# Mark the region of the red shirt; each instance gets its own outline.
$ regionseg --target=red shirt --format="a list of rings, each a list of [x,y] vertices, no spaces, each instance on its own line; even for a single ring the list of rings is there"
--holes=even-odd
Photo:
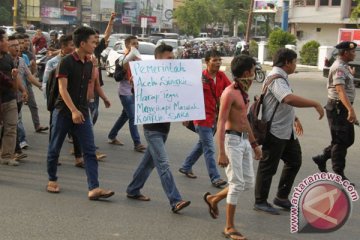
[[[37,54],[41,49],[46,48],[47,48],[47,45],[46,38],[43,36],[39,37],[34,37],[32,41],[32,42],[35,47],[35,53]]]
[[[203,71],[203,75],[206,76],[209,81],[203,80],[203,88],[205,108],[206,118],[205,120],[194,120],[194,126],[202,126],[211,128],[217,123],[215,123],[217,112],[216,107],[216,103],[219,102],[220,97],[225,88],[231,84],[230,80],[227,77],[224,72],[218,71],[216,75],[216,84],[206,69]],[[215,93],[215,98],[214,96]]]

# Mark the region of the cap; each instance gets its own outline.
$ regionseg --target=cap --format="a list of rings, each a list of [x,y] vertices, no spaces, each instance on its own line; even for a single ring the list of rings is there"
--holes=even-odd
[[[337,49],[341,49],[348,50],[355,49],[357,46],[358,45],[354,42],[349,41],[346,41],[342,42],[336,45],[335,48]]]

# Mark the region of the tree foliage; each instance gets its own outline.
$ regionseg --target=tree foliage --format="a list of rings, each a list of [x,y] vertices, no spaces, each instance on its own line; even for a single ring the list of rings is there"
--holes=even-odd
[[[300,55],[301,57],[300,62],[303,64],[315,66],[317,65],[318,55],[318,50],[320,46],[320,45],[317,41],[313,40],[312,40],[303,45],[302,50],[301,48]]]
[[[186,0],[183,5],[177,8],[174,13],[174,18],[175,18],[180,29],[184,32],[191,35],[197,35],[200,31],[202,27],[205,28],[209,25],[211,29],[217,24],[227,24],[233,32],[233,26],[234,20],[238,20],[242,21],[247,18],[247,10],[243,10],[249,8],[249,0]]]
[[[352,0],[352,2],[357,2],[357,6],[353,8],[352,12],[351,13],[351,20],[355,21],[357,25],[358,29],[359,27],[358,21],[360,14],[360,0]]]
[[[0,0],[1,1],[0,12],[0,25],[11,25],[12,23],[12,17],[13,13],[11,12],[12,6],[12,4],[10,0]]]
[[[281,29],[277,29],[273,31],[272,31],[269,37],[268,42],[268,48],[270,56],[273,56],[278,50],[279,49],[285,47],[285,45],[289,44],[296,45],[296,37],[290,33],[282,30]]]

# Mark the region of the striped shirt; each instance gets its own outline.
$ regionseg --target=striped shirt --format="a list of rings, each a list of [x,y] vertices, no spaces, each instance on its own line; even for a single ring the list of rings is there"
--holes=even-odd
[[[267,92],[264,99],[263,107],[263,114],[262,118],[267,121],[269,121],[275,109],[277,103],[280,102],[273,119],[271,126],[270,132],[277,138],[286,140],[290,139],[294,132],[294,138],[296,138],[293,127],[295,118],[295,112],[294,107],[282,102],[285,97],[292,94],[292,90],[289,84],[288,77],[287,73],[281,68],[277,67],[273,67],[272,71],[269,73],[268,77],[264,82],[263,87],[271,75],[280,74],[284,78],[278,78],[273,81],[268,88]]]

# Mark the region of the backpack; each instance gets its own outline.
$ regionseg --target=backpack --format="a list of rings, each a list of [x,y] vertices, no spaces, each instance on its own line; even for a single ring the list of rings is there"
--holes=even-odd
[[[58,98],[59,94],[58,80],[56,77],[56,68],[49,73],[49,77],[48,81],[46,85],[46,90],[47,106],[47,110],[51,112],[54,110],[56,102]]]
[[[263,104],[264,98],[266,94],[268,86],[276,79],[279,78],[283,78],[280,74],[275,74],[268,79],[262,90],[260,97],[256,96],[255,95],[254,102],[250,107],[247,117],[256,140],[259,145],[262,145],[264,142],[268,132],[270,131],[271,124],[274,117],[276,111],[279,105],[279,102],[277,102],[275,109],[269,121],[259,119],[259,114],[263,109]]]
[[[126,74],[126,70],[124,70],[123,63],[123,61],[126,56],[125,54],[122,60],[121,59],[121,64],[118,62],[120,62],[120,58],[118,58],[115,62],[115,70],[113,76],[116,82],[121,82],[119,81],[125,80]]]

